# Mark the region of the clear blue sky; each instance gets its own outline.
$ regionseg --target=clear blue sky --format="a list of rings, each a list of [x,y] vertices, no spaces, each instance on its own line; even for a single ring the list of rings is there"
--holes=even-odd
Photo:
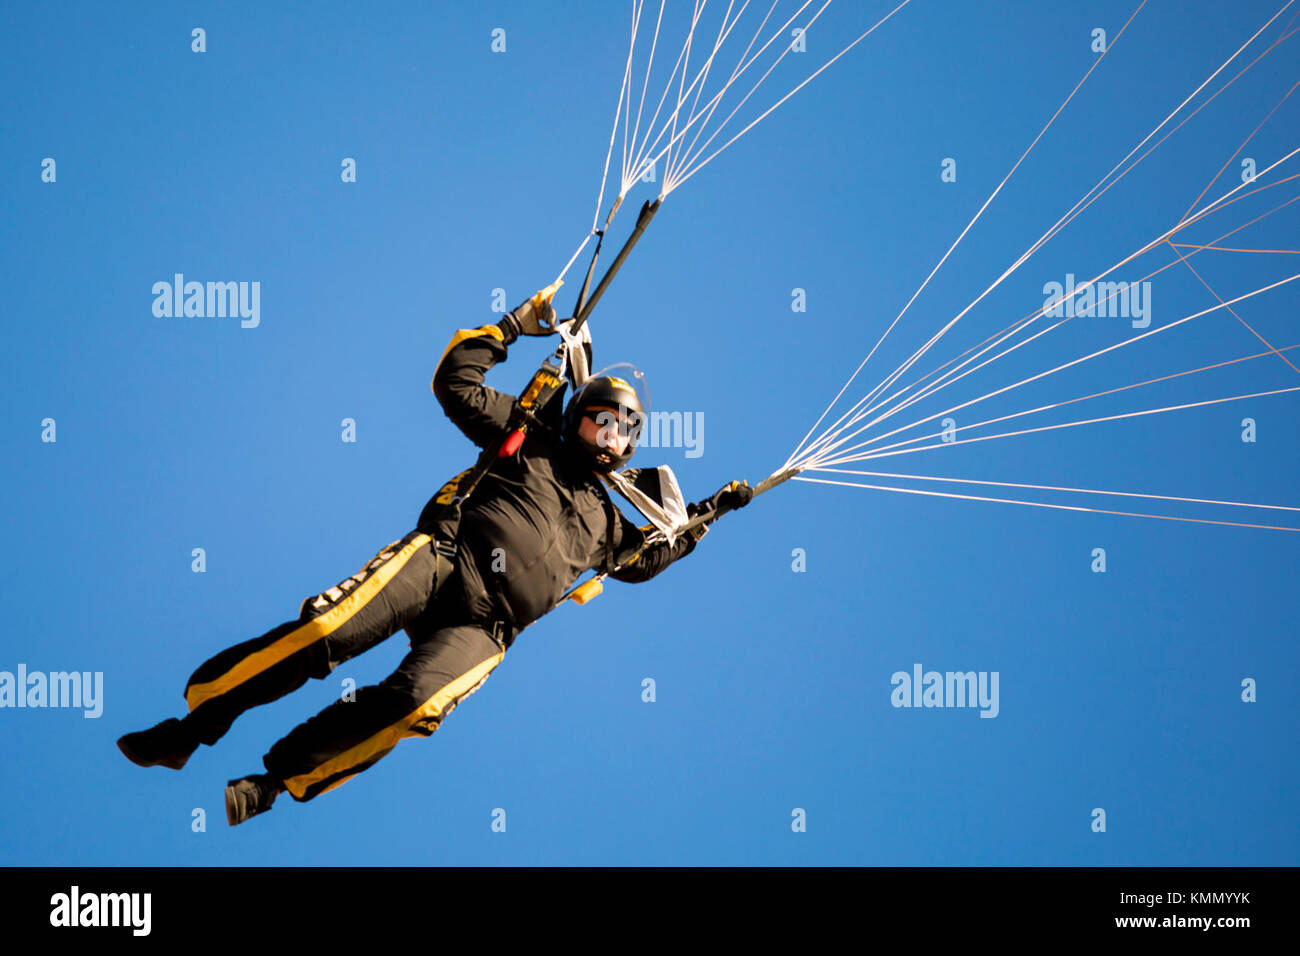
[[[527,630],[489,681],[431,739],[406,741],[373,769],[305,806],[283,797],[271,814],[230,830],[221,805],[225,780],[258,771],[267,746],[338,696],[343,677],[373,684],[401,660],[404,635],[241,721],[180,772],[132,767],[113,746],[118,735],[182,713],[184,680],[210,654],[295,616],[301,599],[341,580],[411,527],[429,493],[473,456],[429,393],[429,375],[454,329],[495,321],[491,290],[504,287],[511,305],[552,279],[589,227],[628,38],[628,4],[466,4],[104,4],[6,5],[0,16],[0,183],[5,326],[2,670],[103,672],[103,716],[58,709],[0,709],[0,765],[6,796],[0,862],[37,865],[424,864],[1297,864],[1297,535],[788,483],[716,527],[693,556],[644,586],[611,584],[594,604],[564,607]],[[1091,30],[1118,31],[1133,2],[974,4],[917,0],[669,198],[593,320],[598,364],[634,360],[648,375],[656,408],[704,414],[704,455],[649,448],[635,462],[672,464],[689,500],[777,467],[1092,61]],[[967,303],[1281,6],[1281,0],[1152,0],[863,374],[872,385]],[[1292,394],[894,458],[879,470],[1300,505],[1300,401]],[[1043,284],[1098,271],[1170,226],[1295,79],[1292,38],[1216,100],[964,320],[934,355],[941,362],[1043,304]],[[997,415],[1259,351],[1258,339],[1222,311],[982,407]],[[1274,356],[1087,404],[1098,415],[1298,385],[1296,372]],[[195,280],[260,281],[260,322],[154,317],[152,286],[180,272]],[[1134,334],[1124,320],[1092,318],[953,387],[961,401]],[[891,707],[892,673],[924,669],[999,672],[999,712]],[[1294,257],[1204,252],[1193,261],[1226,298],[1294,273]],[[1240,315],[1276,346],[1296,343],[1297,283],[1241,303]],[[890,6],[875,1],[834,7],[802,60],[805,74]],[[1154,325],[1212,306],[1211,295],[1180,265],[1154,280]],[[1245,151],[1262,168],[1295,147],[1299,103],[1290,98]],[[1287,182],[1187,232],[1202,243],[1293,196]],[[1297,205],[1235,236],[1240,247],[1295,248]],[[518,390],[547,348],[525,340],[488,382]],[[650,187],[641,187],[613,230],[621,240]],[[340,182],[342,158],[356,158],[357,183]],[[191,53],[191,28],[206,29],[207,53]],[[1242,418],[1256,419],[1258,441],[1241,442]],[[1241,702],[1242,679],[1257,681],[1257,703]],[[1241,182],[1234,165],[1207,199]],[[946,157],[957,159],[957,182],[939,180]],[[43,158],[57,161],[57,182],[41,182]],[[1093,808],[1107,811],[1107,832],[1091,832]],[[356,443],[339,440],[343,419],[356,420]],[[793,289],[806,289],[807,312],[791,312]],[[1106,549],[1107,572],[1092,573],[1093,549]],[[191,572],[191,549],[202,547],[208,570]],[[1169,513],[1220,517],[1187,504]]]

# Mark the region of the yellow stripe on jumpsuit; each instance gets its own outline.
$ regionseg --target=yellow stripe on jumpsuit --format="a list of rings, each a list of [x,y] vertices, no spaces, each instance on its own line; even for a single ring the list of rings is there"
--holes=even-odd
[[[430,735],[457,704],[480,686],[504,657],[503,633],[490,623],[470,620],[461,597],[459,574],[452,574],[432,601],[438,564],[427,533],[414,531],[383,549],[363,569],[336,586],[303,602],[299,618],[218,654],[198,668],[188,682],[185,695],[191,713],[185,720],[202,743],[214,744],[246,709],[278,699],[303,685],[308,677],[322,679],[340,664],[406,628],[413,638],[412,650],[395,673],[377,686],[358,689],[354,700],[340,700],[275,743],[262,762],[297,800],[306,800],[337,785],[376,762],[405,737]]]

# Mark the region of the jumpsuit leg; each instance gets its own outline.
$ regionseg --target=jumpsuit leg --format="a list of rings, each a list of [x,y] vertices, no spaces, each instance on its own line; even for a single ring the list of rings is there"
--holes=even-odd
[[[224,735],[238,716],[251,707],[274,701],[303,685],[308,678],[325,678],[335,667],[396,633],[420,615],[435,590],[437,563],[429,535],[414,530],[382,550],[363,569],[329,590],[303,601],[298,619],[282,624],[261,636],[226,649],[200,666],[189,679],[185,693],[190,714],[181,722],[193,739],[211,745]]]
[[[412,648],[397,670],[380,684],[359,689],[354,700],[338,700],[279,740],[262,759],[269,775],[281,781],[296,801],[304,802],[339,785],[376,763],[406,737],[430,736],[461,701],[478,689],[503,659],[506,645],[499,640],[492,624],[470,623],[440,628]]]

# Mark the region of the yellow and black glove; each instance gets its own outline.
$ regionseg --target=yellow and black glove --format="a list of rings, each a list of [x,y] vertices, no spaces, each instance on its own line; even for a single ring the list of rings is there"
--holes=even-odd
[[[707,517],[706,523],[701,525],[692,532],[696,541],[703,537],[709,525],[728,512],[746,506],[754,496],[754,489],[748,485],[746,481],[732,481],[710,497],[700,502],[689,504],[687,508],[688,517],[693,518],[703,515]]]
[[[564,281],[560,280],[533,295],[501,320],[498,325],[505,334],[507,343],[512,343],[520,334],[534,336],[544,336],[554,334],[558,331],[558,316],[551,301]]]

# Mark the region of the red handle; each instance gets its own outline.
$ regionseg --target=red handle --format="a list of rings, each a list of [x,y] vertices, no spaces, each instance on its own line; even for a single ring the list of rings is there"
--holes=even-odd
[[[517,429],[509,436],[502,445],[498,455],[499,458],[510,457],[518,450],[524,438],[524,433],[522,429]]]

